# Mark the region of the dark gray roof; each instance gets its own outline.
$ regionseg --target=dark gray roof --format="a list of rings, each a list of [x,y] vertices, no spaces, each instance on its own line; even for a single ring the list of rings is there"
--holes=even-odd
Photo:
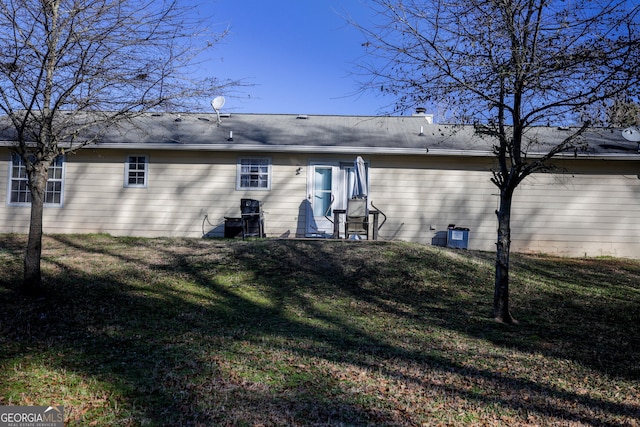
[[[263,114],[223,114],[219,125],[215,114],[184,114],[164,113],[160,114],[146,114],[109,131],[94,147],[111,148],[204,150],[214,151],[221,150],[272,152],[288,151],[292,152],[386,154],[412,154],[490,156],[495,142],[492,138],[478,134],[473,126],[430,124],[426,116],[393,116],[379,117]],[[589,150],[576,153],[580,156],[640,158],[637,145],[622,138],[621,129],[591,129],[584,134]],[[531,129],[528,133],[529,155],[544,153],[574,132],[575,128],[540,127]],[[6,146],[9,142],[5,134],[4,141]],[[565,154],[573,156],[573,152]]]

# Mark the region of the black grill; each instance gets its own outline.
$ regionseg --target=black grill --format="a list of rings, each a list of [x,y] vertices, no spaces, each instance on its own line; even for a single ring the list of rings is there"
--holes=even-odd
[[[252,236],[261,237],[265,237],[264,230],[264,221],[262,205],[262,201],[251,199],[241,199],[241,207],[240,205],[243,227],[243,237]]]

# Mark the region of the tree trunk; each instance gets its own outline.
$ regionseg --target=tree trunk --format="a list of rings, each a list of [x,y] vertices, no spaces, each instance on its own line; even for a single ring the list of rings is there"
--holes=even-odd
[[[509,309],[509,269],[510,247],[511,242],[510,235],[510,219],[513,191],[512,189],[500,189],[500,203],[499,210],[496,212],[498,220],[498,232],[497,241],[495,281],[493,310],[495,319],[500,322],[511,324],[518,322],[511,315]]]
[[[41,261],[43,226],[43,210],[48,172],[48,167],[45,165],[40,165],[32,171],[28,173],[31,198],[31,210],[29,234],[24,263],[24,275],[23,292],[28,295],[39,295],[42,291]]]

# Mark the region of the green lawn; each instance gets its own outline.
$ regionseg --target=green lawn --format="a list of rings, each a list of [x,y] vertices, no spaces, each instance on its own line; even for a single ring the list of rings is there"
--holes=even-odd
[[[244,241],[117,238],[105,235],[45,237],[43,257],[46,296],[29,300],[18,293],[26,237],[0,234],[0,405],[64,405],[68,426],[428,426],[433,425],[640,426],[640,261],[615,259],[572,259],[543,256],[512,255],[512,313],[521,323],[514,327],[492,321],[493,253],[451,250],[407,243],[285,240]]]

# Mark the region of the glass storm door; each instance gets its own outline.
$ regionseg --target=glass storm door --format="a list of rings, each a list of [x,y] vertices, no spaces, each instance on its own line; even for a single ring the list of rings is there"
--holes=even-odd
[[[307,198],[306,237],[331,237],[334,231],[333,216],[333,209],[346,209],[347,201],[353,195],[355,180],[354,162],[344,161],[342,162],[323,162],[311,163],[308,170]],[[344,222],[344,215],[340,215],[340,222]]]
[[[340,179],[339,169],[338,165],[322,164],[313,164],[309,166],[308,185],[308,194],[307,198],[308,202],[306,235],[310,237],[330,237],[333,233],[333,211],[336,207],[336,200],[338,200],[338,191]]]

